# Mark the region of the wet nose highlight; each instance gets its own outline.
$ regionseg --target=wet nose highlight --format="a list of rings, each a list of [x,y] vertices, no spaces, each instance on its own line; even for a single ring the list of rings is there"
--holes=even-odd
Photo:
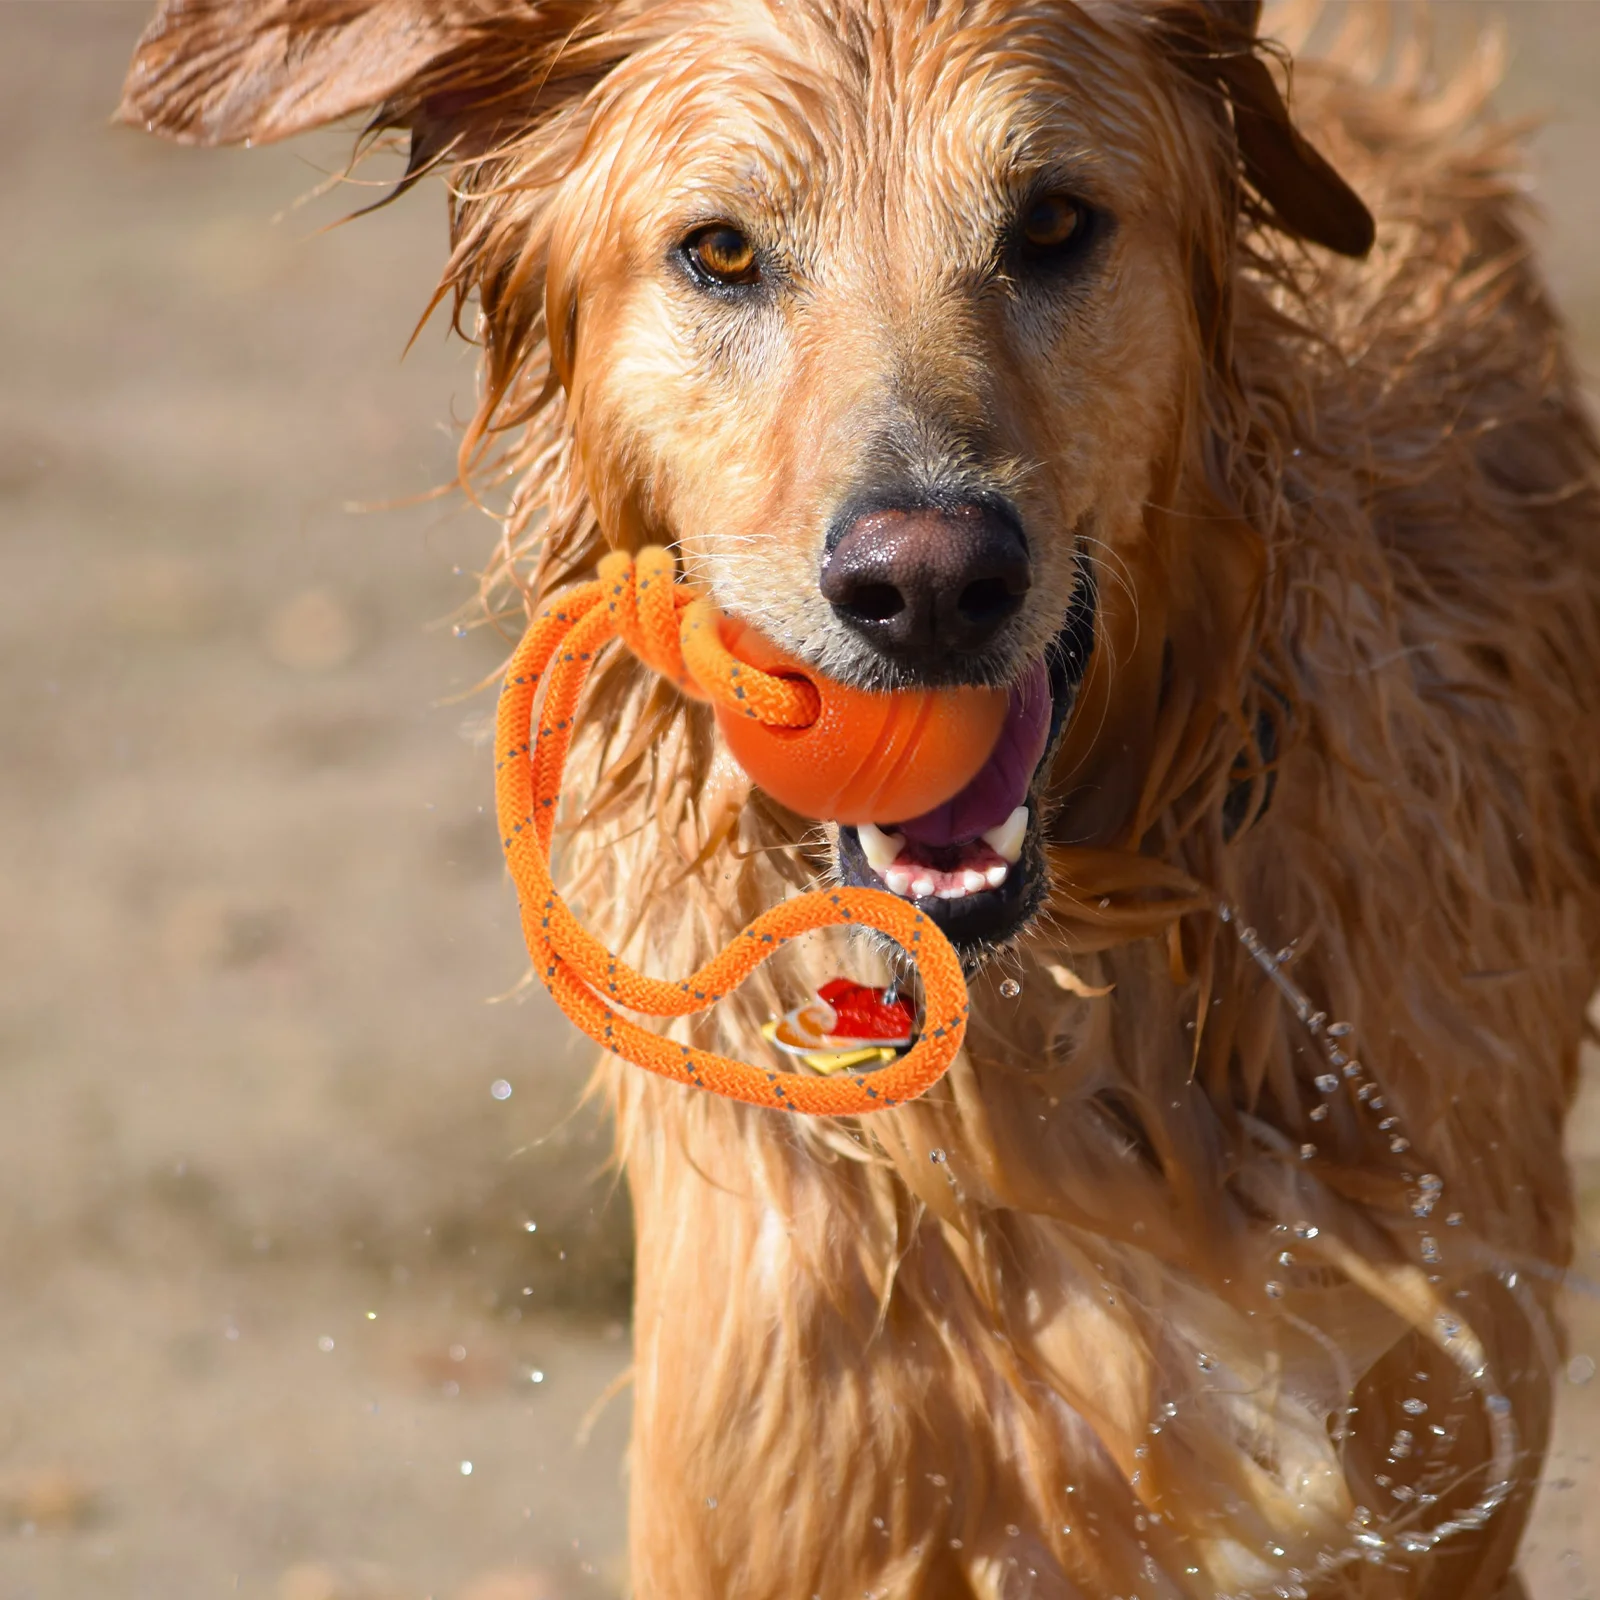
[[[984,651],[1021,606],[1032,580],[1026,539],[1015,520],[994,506],[970,503],[942,507],[917,506],[877,508],[853,516],[825,560],[820,581],[821,591],[841,620],[882,652],[909,666],[928,668],[949,664],[949,658]]]

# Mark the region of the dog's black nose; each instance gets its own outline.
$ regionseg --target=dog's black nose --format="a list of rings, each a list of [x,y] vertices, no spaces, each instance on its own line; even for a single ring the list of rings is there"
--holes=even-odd
[[[825,561],[819,586],[839,617],[883,652],[911,667],[947,666],[952,655],[969,655],[988,647],[1005,622],[1017,612],[1032,582],[1025,535],[1013,519],[986,504],[964,503],[949,507],[889,507],[863,512],[850,520]]]

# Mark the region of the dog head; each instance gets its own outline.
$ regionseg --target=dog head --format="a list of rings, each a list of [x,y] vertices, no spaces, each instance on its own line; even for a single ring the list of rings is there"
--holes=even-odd
[[[452,168],[455,252],[447,281],[479,305],[489,378],[468,453],[497,429],[530,424],[529,477],[513,518],[541,523],[547,573],[582,565],[601,544],[669,543],[721,606],[836,678],[868,687],[979,682],[1010,687],[1013,711],[995,757],[964,794],[932,814],[836,831],[839,874],[916,898],[972,954],[1013,939],[1051,899],[1047,844],[1138,843],[1155,805],[1223,773],[1239,751],[1210,727],[1250,722],[1216,687],[1237,667],[1261,568],[1260,544],[1217,464],[1239,235],[1249,222],[1356,255],[1371,241],[1365,209],[1295,132],[1256,45],[1254,3],[919,4],[890,0],[682,0],[658,6],[500,0],[170,0],[140,46],[122,115],[181,138],[272,139],[355,111],[410,134],[413,178],[435,164]]]

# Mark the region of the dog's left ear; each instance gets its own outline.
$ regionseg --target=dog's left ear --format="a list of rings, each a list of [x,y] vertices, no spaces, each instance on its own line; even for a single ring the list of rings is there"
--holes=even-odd
[[[1244,179],[1288,232],[1345,256],[1363,258],[1374,243],[1375,225],[1369,209],[1338,173],[1294,126],[1277,84],[1257,48],[1262,0],[1192,0],[1186,4],[1163,4],[1154,15],[1168,50],[1184,72],[1208,89],[1219,90],[1231,106],[1233,127]]]

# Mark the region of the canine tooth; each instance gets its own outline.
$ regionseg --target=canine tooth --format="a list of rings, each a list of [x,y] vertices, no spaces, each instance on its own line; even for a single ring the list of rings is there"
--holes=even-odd
[[[922,876],[914,880],[911,884],[911,892],[914,897],[922,898],[932,895],[935,889],[934,881],[930,877]]]
[[[967,893],[976,893],[985,889],[987,885],[985,874],[974,869],[964,869],[962,879],[963,887]]]
[[[894,862],[904,844],[904,836],[883,830],[869,823],[858,824],[857,832],[863,851],[870,866],[881,877]]]
[[[997,863],[986,869],[984,876],[988,886],[992,888],[998,888],[1005,882],[1009,872],[1009,865],[1005,863]]]
[[[1029,821],[1029,810],[1027,806],[1018,806],[1004,822],[982,835],[984,841],[1010,864],[1014,864],[1020,859]]]
[[[911,873],[910,869],[890,867],[883,875],[886,887],[893,893],[902,897],[907,896],[911,886]]]

